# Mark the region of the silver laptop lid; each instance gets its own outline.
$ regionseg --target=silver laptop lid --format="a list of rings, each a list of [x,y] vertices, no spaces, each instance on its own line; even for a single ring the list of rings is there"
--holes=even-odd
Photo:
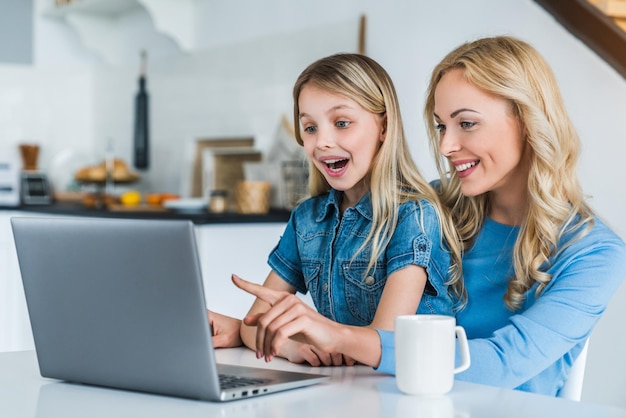
[[[192,223],[188,221],[139,220],[68,218],[11,218],[13,230],[40,370],[42,376],[83,383],[214,401],[234,400],[306,386],[330,379],[324,375],[216,364],[204,297],[203,282]],[[253,386],[240,386],[242,379],[235,379],[235,387],[227,389],[219,385],[219,372],[245,379]]]
[[[216,367],[207,318],[200,268],[195,246],[193,226],[189,221],[115,220],[55,218],[11,218],[41,376],[77,382],[202,399],[218,400],[220,395]]]

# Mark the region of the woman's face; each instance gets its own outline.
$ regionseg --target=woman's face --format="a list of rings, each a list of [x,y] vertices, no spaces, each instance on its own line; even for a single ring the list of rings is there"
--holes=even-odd
[[[384,137],[383,117],[366,110],[354,101],[342,95],[334,94],[312,85],[305,85],[301,91],[298,99],[300,123],[303,131],[302,138],[305,151],[315,166],[323,175],[332,188],[344,192],[344,200],[350,205],[354,205],[369,190],[365,180],[369,174],[372,162]]]
[[[494,199],[501,199],[497,204],[520,204],[525,198],[527,191],[528,169],[526,148],[526,142],[518,119],[512,115],[509,102],[480,90],[467,82],[461,69],[453,69],[444,74],[435,89],[435,118],[440,134],[439,150],[452,163],[456,170],[454,174],[461,180],[461,192],[466,196],[477,196],[491,191]]]

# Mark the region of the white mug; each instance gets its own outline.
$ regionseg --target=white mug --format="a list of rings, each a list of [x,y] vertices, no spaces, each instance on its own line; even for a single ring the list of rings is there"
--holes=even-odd
[[[456,319],[452,316],[438,315],[418,315],[399,315],[395,322],[395,345],[396,379],[398,389],[406,394],[417,395],[443,395],[452,389],[455,374],[468,369],[470,365],[470,356],[466,334],[464,328],[456,325]],[[461,352],[462,364],[455,368],[455,350],[457,337]]]

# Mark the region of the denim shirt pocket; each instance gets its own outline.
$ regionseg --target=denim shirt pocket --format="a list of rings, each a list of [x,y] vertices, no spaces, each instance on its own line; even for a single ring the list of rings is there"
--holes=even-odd
[[[310,260],[303,260],[302,270],[306,287],[317,309],[321,313],[321,298],[323,294],[323,290],[321,288],[320,273],[322,270],[322,264],[320,261]]]
[[[363,325],[368,325],[373,321],[386,281],[386,270],[378,264],[374,273],[370,272],[366,274],[368,265],[367,261],[352,260],[346,260],[341,263],[345,286],[345,293],[346,303],[349,313],[357,319],[363,322]]]

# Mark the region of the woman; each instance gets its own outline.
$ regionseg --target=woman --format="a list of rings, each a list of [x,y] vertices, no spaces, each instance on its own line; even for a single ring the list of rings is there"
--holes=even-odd
[[[463,273],[468,302],[464,309],[457,313],[457,323],[464,327],[468,335],[472,364],[468,370],[457,375],[457,379],[557,396],[573,363],[626,273],[626,245],[593,212],[585,201],[576,173],[579,139],[567,114],[553,73],[538,52],[525,42],[511,37],[492,37],[464,44],[447,55],[434,69],[427,93],[425,115],[432,146],[441,154],[436,156],[441,177],[438,187],[443,202],[450,210],[464,246]],[[284,305],[279,294],[262,294],[274,305],[259,331],[265,347],[277,348],[289,335],[296,335],[312,344],[343,352],[356,343],[324,339],[324,321],[318,321],[313,310]],[[394,373],[393,332],[379,330],[378,355],[361,360],[383,372]],[[259,295],[258,289],[247,283],[236,282],[240,287]],[[259,320],[255,317],[243,319],[251,323]]]

